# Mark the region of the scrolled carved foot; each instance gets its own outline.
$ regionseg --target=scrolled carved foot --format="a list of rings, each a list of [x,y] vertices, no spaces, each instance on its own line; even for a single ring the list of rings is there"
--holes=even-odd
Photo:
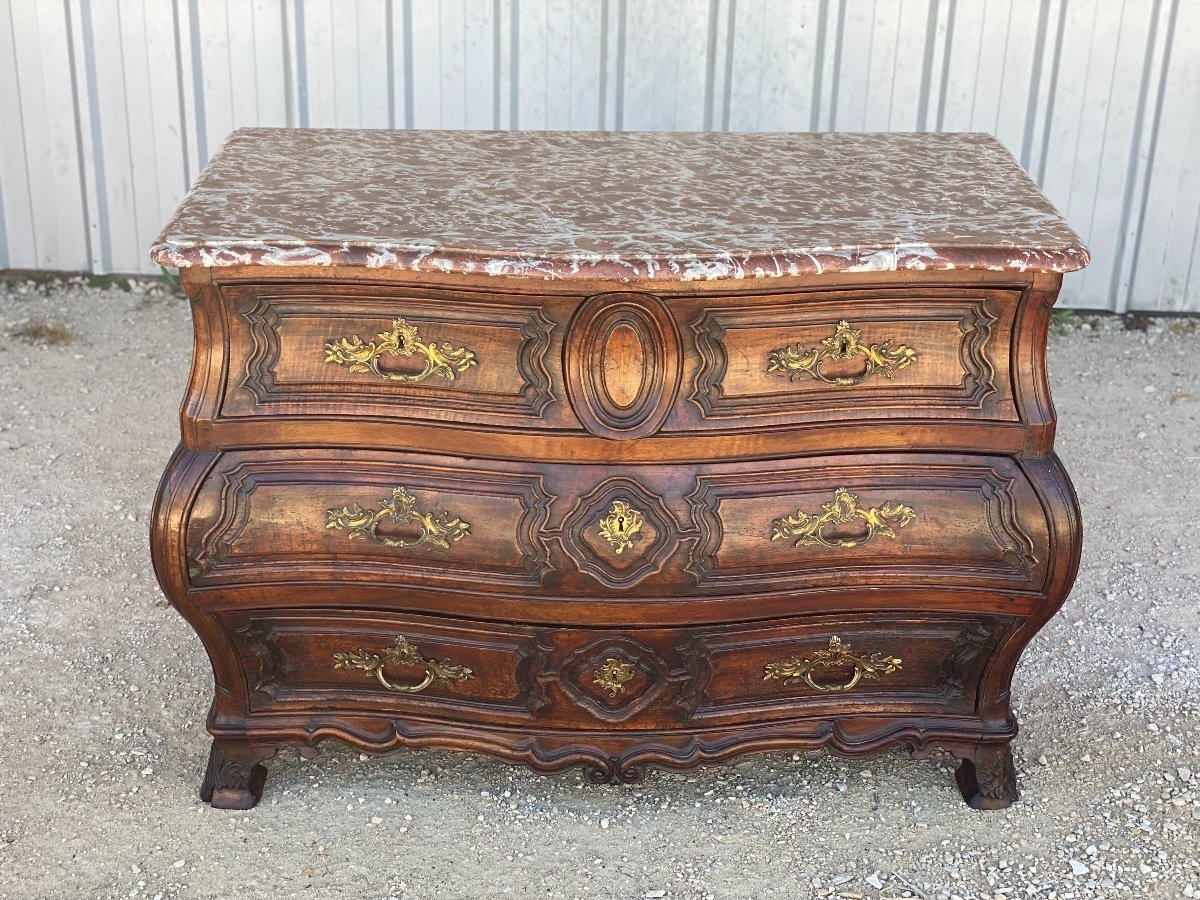
[[[253,807],[261,797],[267,774],[261,761],[275,755],[273,750],[251,746],[248,742],[214,738],[200,792],[200,798],[214,808],[223,809],[248,809]]]
[[[956,772],[956,781],[965,801],[973,808],[983,810],[993,810],[1006,808],[1018,799],[1015,767],[1010,744],[980,744],[970,756],[964,756]]]

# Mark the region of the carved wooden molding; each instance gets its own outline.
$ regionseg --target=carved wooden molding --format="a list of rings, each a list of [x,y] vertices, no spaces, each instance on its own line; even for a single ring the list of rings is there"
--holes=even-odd
[[[457,639],[424,632],[419,624],[411,629],[423,644],[482,647],[512,661],[514,667],[507,672],[498,668],[476,673],[477,677],[515,686],[517,692],[514,697],[473,697],[455,693],[440,692],[423,696],[419,693],[389,694],[386,703],[435,704],[448,715],[470,720],[489,714],[507,720],[539,717],[550,704],[546,686],[558,681],[559,673],[549,669],[547,663],[554,648],[540,635],[525,638],[518,634],[507,640],[492,633],[464,635]],[[278,618],[253,619],[235,628],[240,644],[259,661],[256,669],[244,668],[251,695],[250,709],[257,711],[286,712],[290,704],[319,702],[331,692],[345,693],[333,683],[299,686],[288,682],[288,659],[280,645],[291,635],[322,634],[310,621],[293,621],[284,610]],[[346,637],[348,644],[381,645],[395,639],[392,632],[382,628],[372,632],[349,631]],[[366,690],[357,691],[359,705],[378,687],[368,678]],[[306,659],[296,658],[295,663],[304,663]]]
[[[585,428],[596,436],[626,440],[655,434],[669,415],[680,385],[682,350],[678,330],[663,301],[648,293],[605,293],[591,297],[580,306],[568,328],[564,351],[565,379],[571,406]]]
[[[606,636],[577,649],[564,659],[561,665],[560,686],[570,699],[598,719],[613,722],[626,720],[640,713],[658,698],[679,676],[673,677],[671,667],[655,650],[631,638]],[[609,692],[595,674],[611,663],[626,667],[629,676],[616,693]]]
[[[517,683],[520,690],[519,700],[529,711],[535,717],[542,715],[551,703],[546,688],[557,680],[557,674],[549,670],[548,662],[554,647],[545,634],[538,634],[528,641],[522,643],[518,651],[520,658],[516,673]]]
[[[328,298],[310,299],[310,294],[269,294],[242,301],[237,307],[238,315],[247,322],[252,346],[238,386],[248,392],[257,408],[275,404],[314,403],[376,404],[403,396],[405,415],[415,417],[423,408],[440,408],[449,403],[461,410],[536,419],[555,398],[546,361],[555,324],[540,307],[489,303],[431,306],[428,298],[378,297],[370,309],[379,309],[381,328],[396,315],[416,308],[424,325],[465,325],[490,329],[505,327],[519,330],[521,340],[512,392],[480,391],[455,382],[407,384],[384,381],[356,383],[354,391],[346,391],[344,383],[335,380],[292,386],[280,384],[275,372],[280,356],[280,329],[287,317],[326,318],[332,323],[339,317],[361,319],[370,314],[359,299],[344,305]]]
[[[960,717],[946,721],[928,717],[824,716],[769,723],[750,728],[740,725],[700,730],[639,732],[535,729],[490,730],[467,724],[381,716],[307,715],[292,726],[280,721],[260,731],[264,739],[310,752],[317,742],[331,736],[367,752],[384,753],[399,747],[461,749],[483,752],[508,763],[525,765],[540,772],[552,773],[583,766],[587,779],[597,783],[637,783],[650,766],[679,769],[721,762],[750,753],[828,749],[843,755],[874,753],[898,747],[920,759],[941,746],[960,758],[970,756],[984,731]],[[986,734],[992,740],[1012,739],[1016,725],[1006,731]]]
[[[210,478],[221,477],[220,504],[214,523],[199,541],[199,550],[191,560],[191,581],[196,584],[216,584],[228,579],[245,581],[248,562],[254,570],[278,578],[310,579],[318,560],[311,554],[277,546],[270,554],[235,557],[235,545],[249,523],[254,494],[265,486],[311,488],[314,484],[347,485],[378,484],[381,496],[389,492],[391,483],[400,478],[415,491],[432,491],[448,496],[495,496],[513,498],[522,511],[513,524],[513,539],[520,555],[519,565],[507,565],[466,552],[439,561],[436,576],[444,580],[513,587],[540,588],[554,568],[544,530],[553,498],[544,488],[542,476],[464,468],[435,472],[423,467],[393,460],[376,462],[309,455],[276,455],[250,457],[221,472],[219,465]],[[370,543],[363,541],[337,548],[341,559],[354,558],[356,570],[394,578],[408,571],[416,584],[431,577],[428,565],[418,556],[380,556],[369,553]],[[323,522],[324,507],[313,514]]]
[[[800,482],[794,472],[747,475],[698,475],[695,488],[687,497],[698,539],[691,545],[685,571],[695,579],[697,585],[725,591],[791,589],[824,577],[842,578],[848,566],[864,575],[869,567],[886,574],[889,564],[871,565],[845,555],[831,554],[824,557],[811,554],[793,557],[793,565],[758,567],[744,571],[721,571],[717,559],[727,526],[719,510],[723,499],[766,498],[793,493]],[[987,577],[1030,583],[1040,563],[1034,553],[1034,542],[1019,524],[1013,492],[1015,480],[991,467],[945,466],[913,466],[888,466],[888,480],[856,481],[854,489],[888,495],[894,486],[902,485],[910,498],[954,488],[974,490],[980,497],[980,514],[1000,553],[996,561],[954,558],[939,562],[939,571],[965,584]],[[833,470],[822,471],[822,479],[837,479],[840,473]],[[855,471],[846,470],[845,477],[856,478]],[[906,583],[899,574],[895,583]]]
[[[606,586],[618,589],[628,588],[661,571],[668,558],[675,552],[684,536],[678,522],[661,498],[649,492],[637,482],[625,477],[615,477],[602,482],[580,498],[564,519],[561,537],[564,550],[580,570]],[[613,502],[623,502],[637,509],[641,522],[637,541],[618,556],[602,533],[601,522],[609,515]]]
[[[909,297],[904,300],[925,307],[924,315],[913,314],[904,321],[919,335],[923,319],[954,320],[962,336],[957,353],[965,374],[959,386],[910,385],[884,382],[873,385],[877,391],[851,395],[838,390],[797,392],[783,379],[772,392],[750,396],[728,396],[723,386],[729,363],[726,339],[731,330],[757,328],[781,331],[816,324],[816,303],[829,307],[828,316],[836,318],[845,307],[826,295],[805,306],[793,302],[785,306],[764,304],[747,307],[720,307],[704,310],[689,323],[699,360],[688,399],[698,408],[705,420],[755,416],[802,415],[819,411],[910,404],[947,408],[983,409],[988,398],[997,393],[994,368],[987,358],[987,347],[998,319],[988,298],[966,300],[960,291],[939,303]],[[855,309],[857,326],[873,324],[869,306]],[[894,310],[888,320],[895,321]]]
[[[1018,624],[1018,620],[1010,617],[987,617],[979,624],[964,630],[959,636],[944,666],[941,680],[943,697],[950,701],[960,697],[963,702],[969,702],[973,709],[977,685],[968,685],[968,679],[973,673],[977,679],[982,675],[981,666],[982,660],[991,654],[1014,626]]]

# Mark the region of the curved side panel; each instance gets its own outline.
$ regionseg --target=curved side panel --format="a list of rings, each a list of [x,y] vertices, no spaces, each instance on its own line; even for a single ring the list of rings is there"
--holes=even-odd
[[[205,648],[213,668],[216,689],[209,719],[210,725],[222,718],[236,719],[243,716],[248,704],[240,665],[231,641],[215,616],[188,599],[189,561],[187,542],[187,524],[200,487],[220,456],[217,452],[191,451],[180,445],[173,455],[159,483],[152,512],[150,532],[151,553],[154,570],[161,589],[171,604],[195,630]]]
[[[1009,702],[1012,678],[1017,664],[1024,650],[1033,637],[1061,607],[1070,593],[1079,568],[1082,546],[1082,526],[1077,496],[1057,455],[1046,458],[1018,460],[1038,494],[1050,525],[1049,558],[1055,561],[1051,571],[1044,604],[1002,642],[983,675],[979,693],[978,711],[982,719],[994,725],[1012,720]]]

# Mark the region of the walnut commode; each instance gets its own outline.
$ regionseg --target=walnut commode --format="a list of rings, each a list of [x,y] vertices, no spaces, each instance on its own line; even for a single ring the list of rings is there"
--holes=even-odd
[[[1009,687],[1020,652],[1065,599],[1079,563],[1080,527],[1074,493],[1053,451],[1054,418],[1044,367],[1045,332],[1063,273],[1086,265],[1086,250],[1007,152],[987,135],[771,135],[387,132],[239,130],[214,158],[151,251],[157,263],[178,267],[194,311],[196,350],[182,415],[182,442],[161,481],[151,539],[162,589],[200,635],[214,666],[213,745],[201,795],[216,807],[249,808],[262,793],[265,760],[286,746],[308,755],[327,737],[376,753],[402,746],[473,750],[548,772],[581,765],[599,782],[637,780],[647,766],[686,767],[752,752],[827,747],[840,753],[946,748],[961,760],[957,783],[972,807],[1003,808],[1016,797]]]

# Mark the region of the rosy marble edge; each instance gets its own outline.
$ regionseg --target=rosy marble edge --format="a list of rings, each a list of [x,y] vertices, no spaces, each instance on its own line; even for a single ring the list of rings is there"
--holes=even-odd
[[[1071,272],[1089,264],[1088,250],[1010,152],[991,135],[970,133],[733,134],[646,132],[445,132],[246,128],[233,132],[206,166],[149,252],[164,267],[339,266],[529,278],[640,281],[704,281],[794,277],[827,273],[971,269],[997,271]],[[771,193],[738,191],[739,218],[718,223],[677,202],[677,195],[645,201],[683,246],[651,248],[658,228],[636,232],[648,219],[618,220],[616,246],[594,250],[570,245],[597,236],[571,217],[552,214],[529,231],[501,225],[494,248],[475,242],[497,217],[579,204],[583,215],[601,210],[619,216],[621,192],[563,196],[564,183],[538,176],[551,159],[611,178],[613,167],[596,163],[598,147],[631,154],[657,176],[649,184],[689,185],[696,190],[737,181],[751,172],[768,171],[776,179],[804,170],[819,189],[803,196],[805,217],[786,219]],[[432,201],[383,227],[410,235],[349,234],[346,227],[394,214],[398,188],[359,177],[385,163],[387,178],[429,189]],[[770,249],[771,233],[813,230],[845,233],[845,244],[829,244],[825,234],[790,234],[804,243]],[[450,210],[445,192],[459,190],[464,183],[471,187],[456,229],[438,217]],[[475,176],[446,175],[447,157],[472,162]],[[501,150],[529,149],[538,174],[530,179],[531,158],[497,156],[497,141]],[[531,236],[560,246],[544,251],[515,247]],[[508,177],[507,187],[479,195],[479,182]],[[907,194],[914,180],[937,189],[920,200]],[[321,153],[344,164],[335,171],[321,168]],[[870,166],[873,188],[892,189],[876,195],[864,180],[863,165]],[[303,203],[328,193],[331,205]],[[840,193],[832,184],[855,173]],[[743,249],[721,248],[721,235]],[[815,181],[811,161],[822,164]]]
[[[1091,261],[1087,249],[1079,242],[1060,248],[982,247],[948,247],[941,249],[917,245],[740,253],[625,256],[577,253],[556,255],[504,254],[411,246],[392,243],[273,241],[175,241],[159,239],[149,250],[152,261],[167,267],[291,266],[356,267],[436,273],[473,274],[551,279],[645,281],[699,281],[765,279],[844,273],[916,270],[974,270],[1065,273],[1084,268]]]

